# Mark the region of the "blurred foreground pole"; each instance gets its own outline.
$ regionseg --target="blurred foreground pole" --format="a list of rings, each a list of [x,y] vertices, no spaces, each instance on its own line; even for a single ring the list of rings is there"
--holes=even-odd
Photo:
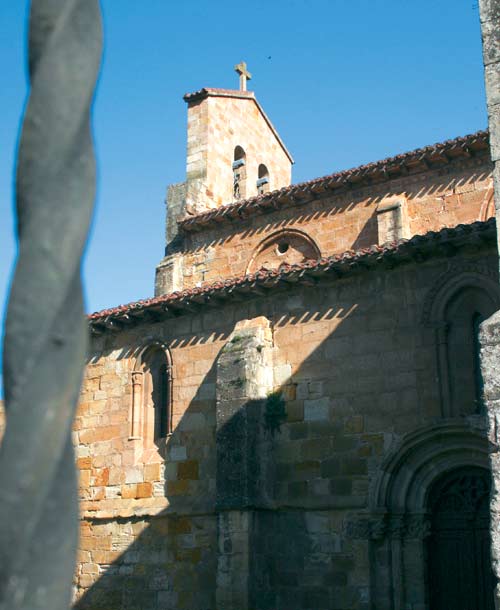
[[[76,476],[71,438],[71,426],[79,392],[87,345],[87,325],[84,316],[80,268],[95,196],[95,164],[90,127],[90,112],[102,51],[101,14],[98,0],[32,0],[29,27],[29,57],[30,95],[24,118],[18,155],[17,178],[17,226],[19,250],[7,313],[4,349],[5,405],[8,420],[0,453],[0,610],[63,610],[69,607],[77,541],[78,517]]]

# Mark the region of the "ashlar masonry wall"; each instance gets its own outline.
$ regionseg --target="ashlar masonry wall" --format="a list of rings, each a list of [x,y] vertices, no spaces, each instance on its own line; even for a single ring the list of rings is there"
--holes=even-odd
[[[212,367],[223,344],[224,330],[220,328],[215,339],[201,329],[202,320],[194,321],[186,318],[157,326],[143,327],[117,337],[98,339],[95,344],[96,353],[88,365],[74,432],[78,461],[82,517],[82,535],[79,556],[78,586],[80,593],[91,590],[76,607],[89,608],[213,608],[217,537],[214,511],[215,495],[215,379]],[[173,433],[156,447],[143,449],[141,440],[131,440],[132,371],[139,352],[153,337],[168,336],[173,360]],[[212,315],[212,328],[217,319]]]
[[[121,610],[126,608],[210,610],[383,610],[395,602],[392,591],[405,607],[425,608],[424,528],[406,521],[398,526],[373,503],[373,492],[389,461],[414,433],[444,439],[443,425],[471,435],[487,453],[483,415],[443,417],[436,328],[425,318],[441,286],[456,278],[484,277],[488,287],[496,276],[496,252],[475,246],[391,269],[379,268],[309,287],[297,287],[167,320],[139,324],[127,331],[107,332],[95,340],[75,429],[82,501],[82,538],[76,582],[80,610]],[[137,351],[153,339],[165,343],[172,354],[174,430],[155,453],[141,454],[129,440],[132,372]],[[411,539],[411,554],[401,559],[403,577],[396,582],[387,544],[398,553],[396,532]]]
[[[325,257],[382,243],[401,237],[408,237],[479,220],[485,220],[493,215],[491,165],[486,157],[462,161],[456,161],[442,168],[391,181],[383,185],[349,189],[336,195],[327,195],[297,206],[286,207],[265,214],[257,213],[247,218],[178,236],[176,251],[164,259],[157,278],[156,294],[193,287],[205,282],[213,282],[223,278],[234,277],[253,271],[252,261],[266,240],[275,237],[274,250],[281,241],[291,245],[286,253],[276,251],[267,264],[272,268],[287,263],[297,263],[296,250],[287,231],[301,232],[315,244],[320,256]],[[395,202],[400,205],[404,219],[404,230],[395,234],[386,218],[391,213],[384,214],[383,210]],[[172,265],[183,270],[173,279]]]
[[[241,147],[245,154],[245,178],[241,194],[243,199],[257,195],[258,166],[263,163],[269,171],[269,189],[273,190],[291,184],[291,160],[263,112],[251,92],[228,91],[223,94],[211,94],[206,97],[190,102],[188,106],[188,132],[186,213],[192,214],[233,202],[233,162],[236,147]]]

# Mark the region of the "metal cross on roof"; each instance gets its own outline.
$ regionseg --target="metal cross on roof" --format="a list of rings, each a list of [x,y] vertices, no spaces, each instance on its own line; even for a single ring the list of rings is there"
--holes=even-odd
[[[240,91],[247,91],[247,81],[252,79],[251,73],[248,72],[246,62],[241,62],[236,65],[234,69],[239,74],[240,78]]]

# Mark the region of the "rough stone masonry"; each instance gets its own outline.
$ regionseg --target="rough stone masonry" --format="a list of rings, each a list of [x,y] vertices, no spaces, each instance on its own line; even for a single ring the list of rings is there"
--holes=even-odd
[[[482,325],[481,336],[481,365],[485,386],[485,395],[488,417],[488,432],[492,477],[492,495],[490,509],[493,568],[497,582],[495,600],[496,608],[500,608],[500,454],[499,424],[500,420],[500,312],[498,311]],[[486,96],[489,122],[491,156],[493,164],[494,195],[497,220],[499,216],[500,194],[500,0],[479,0],[480,11]]]

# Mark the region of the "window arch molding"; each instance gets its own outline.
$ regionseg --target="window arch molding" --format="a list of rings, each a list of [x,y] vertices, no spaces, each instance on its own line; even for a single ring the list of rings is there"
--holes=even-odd
[[[254,273],[261,268],[262,257],[268,254],[274,267],[279,267],[282,263],[291,264],[295,264],[304,260],[319,260],[322,256],[319,248],[315,241],[306,233],[297,229],[281,229],[272,233],[263,239],[255,249],[247,266],[246,274]],[[301,261],[291,257],[293,250],[301,254]]]
[[[483,202],[481,206],[479,217],[479,221],[486,221],[491,218],[495,216],[494,191],[492,187],[488,189],[488,190],[484,198]]]
[[[130,427],[130,440],[143,440],[145,444],[151,444],[167,436],[172,432],[173,402],[173,373],[172,358],[170,350],[166,344],[159,340],[154,339],[144,343],[137,354],[132,371],[132,393]]]
[[[471,266],[466,268],[452,268],[438,278],[429,292],[424,303],[422,321],[425,326],[432,327],[442,322],[445,317],[445,310],[449,302],[454,295],[462,289],[467,288],[476,288],[485,292],[491,297],[500,308],[500,292],[498,286],[498,281],[495,271],[486,267],[476,266]]]
[[[474,300],[477,304],[478,314],[486,313],[482,318],[487,317],[500,308],[500,291],[495,271],[486,267],[472,265],[462,268],[452,268],[438,278],[425,300],[422,321],[426,328],[435,334],[433,340],[436,350],[436,366],[439,386],[441,409],[441,416],[446,418],[460,416],[474,412],[464,412],[460,400],[455,400],[453,387],[459,358],[465,357],[460,350],[453,349],[459,333],[463,333],[463,342],[467,340],[463,329],[454,330],[454,320],[450,320],[455,302],[462,298],[469,308],[474,308]],[[471,383],[474,387],[471,391],[476,392],[476,398],[480,396],[479,381],[476,377]],[[474,368],[480,377],[478,356]],[[471,315],[469,332],[478,332],[471,329],[474,321]],[[460,392],[456,388],[455,398]],[[475,404],[478,406],[479,398]],[[470,357],[474,358],[471,351]],[[457,320],[457,326],[461,323]]]

